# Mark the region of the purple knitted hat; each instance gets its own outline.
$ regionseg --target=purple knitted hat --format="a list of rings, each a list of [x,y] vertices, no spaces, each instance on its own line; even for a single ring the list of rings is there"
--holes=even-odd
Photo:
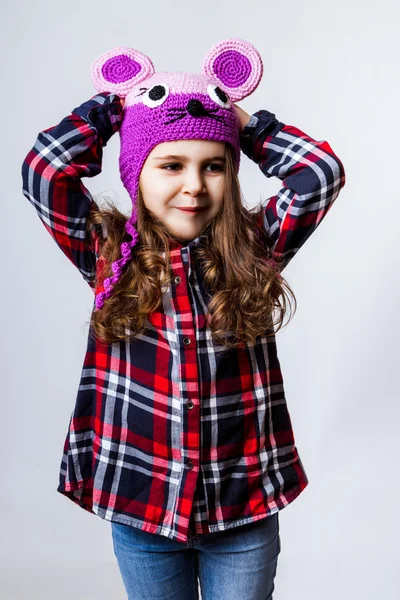
[[[91,66],[92,81],[97,91],[114,93],[125,99],[124,114],[120,129],[120,149],[119,164],[121,179],[130,196],[133,206],[131,217],[126,224],[126,230],[133,239],[121,244],[121,258],[112,264],[113,276],[104,280],[104,290],[96,295],[95,303],[98,310],[102,308],[106,298],[110,298],[114,286],[120,278],[123,267],[131,259],[132,251],[138,240],[138,233],[134,226],[137,221],[137,211],[136,204],[140,173],[147,156],[156,145],[163,142],[186,139],[214,140],[229,143],[233,148],[238,171],[240,163],[240,126],[232,103],[241,100],[251,94],[259,84],[263,73],[263,64],[260,54],[249,42],[234,37],[218,43],[211,48],[204,59],[200,74],[180,72],[155,72],[151,59],[131,47],[116,47],[100,55]]]

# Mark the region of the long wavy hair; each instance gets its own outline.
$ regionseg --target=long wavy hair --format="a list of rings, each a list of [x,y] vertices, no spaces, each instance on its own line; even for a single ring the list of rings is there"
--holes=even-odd
[[[203,276],[203,284],[210,298],[207,308],[207,320],[215,343],[230,348],[247,343],[254,343],[259,335],[271,337],[284,326],[284,319],[290,309],[287,324],[294,315],[297,307],[296,299],[289,285],[280,273],[284,265],[272,259],[268,236],[258,220],[260,205],[250,210],[244,208],[239,180],[235,168],[233,152],[230,145],[226,143],[226,153],[224,199],[222,208],[200,234],[207,234],[207,244],[194,248],[196,264],[201,261]],[[111,295],[100,310],[93,310],[90,322],[95,337],[106,344],[131,339],[144,332],[148,326],[151,314],[162,307],[162,288],[170,282],[173,275],[171,272],[168,239],[175,238],[164,224],[145,206],[140,187],[137,199],[138,218],[135,226],[139,235],[138,243],[132,250],[132,260],[127,263]],[[121,243],[131,238],[124,228],[128,218],[107,198],[105,206],[101,208],[95,203],[88,220],[87,233],[87,244],[91,243],[93,230],[97,232],[99,257],[97,261],[94,286],[100,290],[105,277],[112,276],[111,264],[121,256],[120,249]],[[294,313],[290,301],[294,301]]]

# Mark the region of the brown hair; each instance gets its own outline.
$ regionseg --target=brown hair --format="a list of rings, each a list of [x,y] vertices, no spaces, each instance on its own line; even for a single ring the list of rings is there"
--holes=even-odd
[[[226,156],[224,198],[222,209],[201,233],[208,236],[207,245],[194,248],[196,262],[201,262],[203,273],[203,285],[211,297],[207,307],[207,317],[213,340],[230,348],[246,342],[254,343],[256,337],[260,335],[272,336],[282,327],[287,308],[291,309],[290,298],[294,300],[294,312],[290,312],[289,322],[296,310],[296,299],[289,285],[280,274],[283,266],[272,260],[268,242],[268,236],[257,219],[260,215],[260,205],[249,211],[243,206],[240,186],[230,145],[226,143]],[[160,308],[162,297],[162,287],[171,280],[168,239],[172,237],[165,225],[145,207],[140,187],[137,199],[138,220],[135,226],[139,235],[138,243],[132,250],[132,259],[125,266],[110,298],[106,299],[102,310],[93,310],[90,322],[96,337],[102,342],[111,343],[132,338],[144,332],[148,315]],[[111,201],[101,210],[95,204],[88,221],[88,232],[94,228],[99,234],[99,254],[95,283],[97,290],[105,278],[112,276],[111,264],[121,257],[120,250],[121,243],[131,239],[124,227],[128,218]],[[273,321],[273,310],[277,310],[277,321]],[[166,252],[165,259],[160,255]]]

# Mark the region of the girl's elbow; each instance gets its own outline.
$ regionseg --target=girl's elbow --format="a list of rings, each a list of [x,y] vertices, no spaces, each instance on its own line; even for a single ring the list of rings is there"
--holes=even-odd
[[[332,168],[333,172],[333,177],[335,185],[334,187],[339,187],[339,189],[343,188],[346,182],[346,174],[345,169],[343,163],[337,155],[333,155],[334,164]]]
[[[342,162],[340,161],[339,160],[340,178],[340,188],[343,188],[346,182],[346,174],[344,166]]]
[[[29,174],[30,170],[31,170],[33,161],[37,158],[37,154],[35,151],[35,144],[29,151],[24,158],[22,162],[21,169],[22,170],[20,170],[23,181],[25,181]]]
[[[338,187],[340,189],[345,185],[346,181],[346,176],[345,169],[343,163],[339,157],[332,148],[332,146],[325,139],[320,145],[327,154],[327,162],[332,172],[332,179],[335,188]]]
[[[22,185],[23,191],[27,190],[28,186],[28,180],[30,168],[29,153],[24,159],[22,163],[20,172],[22,181]]]

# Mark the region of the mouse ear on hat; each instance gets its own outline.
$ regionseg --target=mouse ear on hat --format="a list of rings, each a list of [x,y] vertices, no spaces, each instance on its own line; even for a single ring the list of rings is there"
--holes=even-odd
[[[125,98],[132,89],[141,81],[154,74],[155,70],[152,62],[149,57],[131,47],[115,47],[105,52],[98,56],[91,66],[91,78],[94,86],[98,92],[106,92],[115,93],[122,98]]]
[[[262,77],[263,71],[263,64],[261,56],[254,46],[248,42],[239,38],[230,38],[214,45],[207,54],[203,62],[201,71],[204,76],[213,80],[217,80],[222,90],[226,92],[231,100],[235,102],[239,101],[248,96],[256,89]]]

